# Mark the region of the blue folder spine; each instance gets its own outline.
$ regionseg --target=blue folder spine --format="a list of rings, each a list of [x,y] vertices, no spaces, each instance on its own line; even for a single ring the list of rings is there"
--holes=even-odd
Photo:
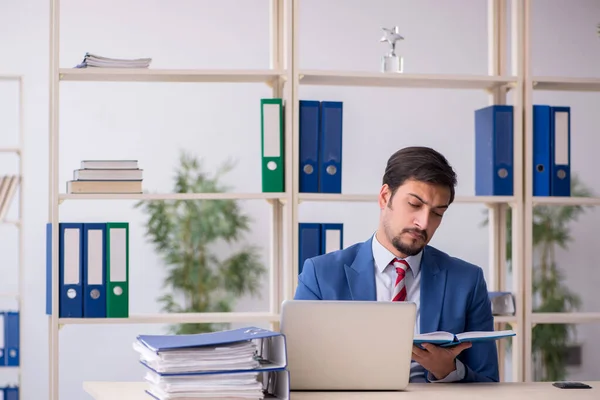
[[[513,196],[513,133],[514,129],[513,106],[507,105],[492,105],[475,111],[475,192],[477,196]]]
[[[551,123],[552,127],[551,144],[551,153],[552,157],[551,170],[551,196],[563,196],[567,197],[571,195],[571,174],[570,163],[571,159],[570,150],[570,107],[563,107],[553,106],[551,109]]]
[[[335,251],[343,249],[343,223],[322,223],[321,226],[321,254],[326,254]]]
[[[299,103],[299,157],[300,161],[299,192],[304,193],[315,193],[319,192],[319,139],[320,109],[321,105],[319,101],[307,100],[301,100]]]
[[[4,313],[4,325],[5,349],[5,361],[7,366],[20,366],[20,315],[18,311],[9,311]]]
[[[59,286],[60,290],[59,295],[59,318],[81,318],[83,315],[83,287],[82,283],[83,267],[83,223],[68,223],[64,222],[59,224],[59,269],[60,275]]]
[[[46,227],[46,314],[51,316],[52,312],[52,224],[47,222]]]
[[[550,106],[546,105],[533,105],[533,136],[532,140],[533,150],[533,186],[532,188],[533,196],[551,196],[551,125]]]
[[[305,261],[308,259],[322,254],[322,249],[321,230],[322,232],[321,224],[317,223],[299,223],[299,254],[298,273],[301,274]]]
[[[342,187],[342,144],[343,122],[343,103],[338,101],[321,101],[320,131],[319,188],[321,193],[341,193]]]
[[[88,318],[105,318],[107,314],[106,272],[107,264],[106,255],[107,251],[106,235],[107,223],[84,223],[83,228],[83,290],[83,317]]]

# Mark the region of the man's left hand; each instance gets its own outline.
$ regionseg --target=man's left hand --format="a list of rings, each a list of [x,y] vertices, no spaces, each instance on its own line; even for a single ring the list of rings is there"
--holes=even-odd
[[[432,374],[436,380],[443,379],[456,369],[455,359],[462,351],[471,347],[471,342],[466,342],[452,347],[440,347],[430,343],[426,343],[422,344],[423,349],[413,344],[412,359],[417,362]]]

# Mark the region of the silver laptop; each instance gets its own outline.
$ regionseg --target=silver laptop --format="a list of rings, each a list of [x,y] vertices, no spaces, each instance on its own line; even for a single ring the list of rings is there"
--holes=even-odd
[[[416,304],[409,302],[344,301],[317,301],[289,300],[283,302],[280,329],[286,338],[288,368],[290,375],[290,390],[404,390],[409,382],[412,351],[416,313]]]

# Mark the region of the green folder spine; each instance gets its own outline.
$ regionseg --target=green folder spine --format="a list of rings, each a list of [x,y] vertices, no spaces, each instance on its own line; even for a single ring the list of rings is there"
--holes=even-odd
[[[283,100],[280,98],[269,98],[267,99],[261,99],[261,145],[262,151],[261,155],[262,163],[262,192],[285,192],[285,183],[284,176],[285,170],[284,159],[284,113]]]
[[[129,318],[129,223],[123,222],[111,222],[107,223],[106,236],[106,246],[107,252],[106,256],[107,280],[107,318]]]

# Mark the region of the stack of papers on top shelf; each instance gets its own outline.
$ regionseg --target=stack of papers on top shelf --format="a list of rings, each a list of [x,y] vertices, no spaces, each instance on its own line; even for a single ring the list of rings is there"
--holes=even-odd
[[[285,338],[280,333],[254,327],[217,332],[185,335],[139,335],[133,345],[134,350],[139,354],[141,363],[146,369],[145,379],[149,384],[147,393],[159,400],[196,398],[261,399],[269,397],[285,399],[289,397],[289,392]]]
[[[98,67],[101,68],[148,68],[153,59],[150,58],[124,59],[115,58],[111,58],[89,53],[86,53],[82,61],[76,68]]]

